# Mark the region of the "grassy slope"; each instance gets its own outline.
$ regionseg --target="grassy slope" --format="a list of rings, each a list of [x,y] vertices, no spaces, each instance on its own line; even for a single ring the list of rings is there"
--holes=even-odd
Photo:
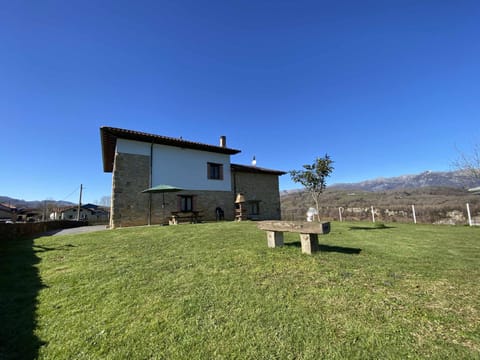
[[[478,284],[480,272],[480,228],[394,224],[391,228],[377,229],[366,223],[333,223],[331,234],[319,237],[324,251],[313,256],[301,255],[297,234],[286,234],[287,247],[268,250],[264,232],[257,230],[254,223],[211,224],[133,228],[89,234],[35,239],[35,256],[39,258],[38,269],[43,288],[38,290],[36,314],[32,329],[40,358],[243,358],[271,359],[366,358],[480,358],[480,290]],[[9,254],[22,250],[21,245],[10,245]],[[27,315],[23,322],[27,324],[33,320]],[[7,358],[11,349],[3,350]]]

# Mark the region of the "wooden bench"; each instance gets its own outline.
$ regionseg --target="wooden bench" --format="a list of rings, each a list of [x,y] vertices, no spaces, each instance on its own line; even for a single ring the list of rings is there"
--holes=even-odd
[[[310,254],[319,251],[318,235],[327,234],[330,232],[330,222],[322,222],[324,223],[316,222],[294,221],[262,221],[257,224],[258,228],[267,232],[267,243],[268,247],[273,248],[283,246],[283,232],[299,233],[301,243],[302,253]]]

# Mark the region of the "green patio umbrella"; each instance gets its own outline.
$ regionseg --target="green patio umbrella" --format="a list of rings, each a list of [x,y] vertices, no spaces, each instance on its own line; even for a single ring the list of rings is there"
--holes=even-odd
[[[170,185],[164,184],[160,184],[148,189],[142,191],[142,193],[146,193],[150,194],[155,193],[162,193],[162,212],[165,206],[165,193],[170,192],[178,192],[183,190],[183,189]],[[148,225],[152,224],[151,223],[151,213],[152,207],[151,198],[150,196],[149,203],[149,210]]]

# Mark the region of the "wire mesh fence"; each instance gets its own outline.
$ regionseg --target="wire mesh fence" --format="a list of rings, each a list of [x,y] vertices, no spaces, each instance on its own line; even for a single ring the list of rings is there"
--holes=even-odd
[[[432,224],[467,225],[480,225],[480,204],[471,205],[466,203],[464,207],[456,207],[446,206],[414,204],[416,205],[402,206],[397,205],[386,207],[378,207],[374,205],[366,207],[330,207],[328,206],[319,208],[319,216],[321,220],[340,221],[360,221],[383,222],[417,223]],[[306,220],[309,206],[304,207],[306,208],[282,209],[282,219],[289,221]]]

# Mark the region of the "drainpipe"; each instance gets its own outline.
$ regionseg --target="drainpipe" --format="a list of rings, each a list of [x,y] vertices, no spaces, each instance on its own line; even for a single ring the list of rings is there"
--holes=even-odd
[[[236,174],[236,170],[232,171],[233,181],[233,200],[232,198],[233,206],[233,210],[234,218],[235,220],[236,210],[235,199],[237,192],[237,187]]]
[[[151,143],[150,152],[150,166],[149,183],[149,187],[150,189],[153,185],[152,186],[153,176],[153,143]],[[151,223],[152,203],[152,195],[153,194],[149,193],[149,203],[148,208],[149,206],[148,219],[148,224],[150,227]]]

